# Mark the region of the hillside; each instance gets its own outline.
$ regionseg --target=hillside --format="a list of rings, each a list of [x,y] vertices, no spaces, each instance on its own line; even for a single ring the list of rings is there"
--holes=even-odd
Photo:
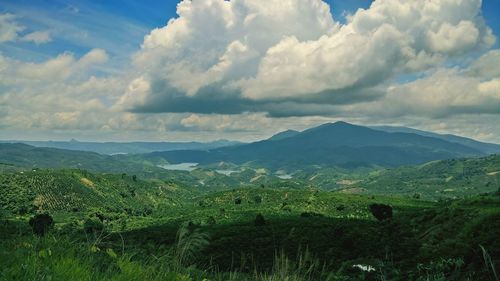
[[[460,280],[460,276],[475,280],[487,280],[490,273],[488,265],[484,261],[480,246],[484,247],[494,263],[498,265],[499,249],[499,198],[494,196],[476,197],[437,204],[420,200],[379,196],[367,196],[343,194],[321,191],[316,189],[284,190],[261,188],[244,188],[188,197],[148,212],[128,216],[125,209],[112,214],[104,208],[103,222],[108,232],[91,234],[86,233],[78,212],[73,216],[65,216],[52,209],[57,225],[49,234],[49,239],[34,239],[25,221],[12,218],[6,222],[0,232],[6,239],[0,241],[0,262],[8,266],[0,268],[0,273],[8,278],[22,276],[35,277],[48,268],[56,277],[65,273],[58,264],[70,263],[73,270],[62,275],[71,280],[92,280],[92,278],[76,277],[75,272],[83,275],[98,272],[104,281],[118,276],[123,280],[138,280],[134,275],[149,276],[139,280],[286,280],[287,276],[305,276],[294,280],[419,280],[430,275],[442,276],[443,280]],[[393,216],[391,220],[377,221],[368,209],[371,203],[382,203],[392,206]],[[16,270],[22,260],[36,269],[32,271]],[[375,272],[363,272],[353,267],[358,264],[374,267]],[[257,273],[274,275],[273,279],[253,277]],[[189,254],[181,257],[176,254],[181,249],[189,249]],[[257,224],[256,214],[262,214],[264,222]],[[166,278],[150,279],[159,276],[181,276],[176,279]],[[91,249],[85,251],[75,249]]]
[[[168,172],[140,158],[128,157],[119,155],[115,156],[104,155],[93,152],[68,150],[53,148],[36,147],[24,144],[17,143],[13,144],[4,143],[0,143],[0,163],[5,164],[4,167],[13,166],[30,169],[35,168],[56,168],[85,169],[96,172],[117,173],[117,174],[126,173],[136,174],[138,176],[152,178],[159,177],[163,174]]]
[[[448,142],[444,140],[410,133],[389,133],[342,122],[321,125],[287,137],[256,142],[249,144],[203,151],[188,150],[165,152],[157,152],[145,155],[146,159],[162,158],[171,163],[191,162],[205,164],[215,163],[223,161],[239,164],[252,163],[273,169],[286,168],[301,168],[309,165],[342,166],[353,167],[379,165],[388,167],[412,164],[419,164],[435,160],[484,155],[480,151],[460,144]]]
[[[372,173],[370,177],[352,186],[346,187],[346,191],[353,190],[357,190],[357,192],[375,194],[390,194],[402,196],[414,196],[427,199],[450,198],[461,198],[483,193],[490,193],[500,189],[500,155],[492,155],[483,158],[461,159],[454,159],[430,162],[419,166],[410,167],[406,167],[384,170]]]
[[[82,170],[46,170],[39,169],[35,170],[13,173],[6,173],[0,174],[0,205],[4,209],[18,214],[33,213],[41,211],[60,212],[80,212],[89,210],[93,208],[99,208],[111,212],[127,212],[131,215],[142,215],[144,211],[156,208],[160,205],[166,204],[174,205],[183,196],[191,192],[174,183],[159,181],[142,181],[131,175],[95,174]]]

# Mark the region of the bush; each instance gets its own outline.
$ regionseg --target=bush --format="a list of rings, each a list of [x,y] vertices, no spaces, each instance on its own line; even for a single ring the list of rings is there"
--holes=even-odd
[[[254,222],[255,224],[255,226],[262,226],[266,224],[266,222],[262,214],[258,213],[260,214],[257,214]]]
[[[238,197],[238,198],[235,199],[235,204],[238,205],[242,203],[242,199]]]
[[[102,221],[96,217],[90,217],[86,219],[84,223],[84,231],[87,233],[92,233],[101,232],[103,231],[105,227]]]
[[[258,195],[257,194],[254,198],[254,202],[257,204],[260,204],[262,201],[262,197]]]
[[[214,217],[213,216],[209,216],[207,219],[207,224],[210,225],[215,225],[216,223],[216,221]]]
[[[375,218],[380,221],[381,221],[393,218],[392,217],[392,207],[388,205],[382,204],[372,203],[374,204],[370,204],[369,207],[370,211]]]
[[[33,232],[34,233],[39,236],[44,236],[48,231],[52,225],[53,223],[53,218],[48,214],[38,214],[29,220],[29,224],[32,228]]]

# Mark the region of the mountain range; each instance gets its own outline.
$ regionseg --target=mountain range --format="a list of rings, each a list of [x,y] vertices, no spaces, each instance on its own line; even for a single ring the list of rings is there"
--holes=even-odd
[[[238,144],[240,143],[236,141],[222,140],[218,140],[210,142],[85,142],[72,139],[69,141],[19,141],[15,140],[5,141],[0,141],[0,143],[21,143],[37,147],[42,147],[64,149],[70,150],[87,151],[110,155],[121,154],[133,154],[148,153],[156,151],[189,150],[205,150]]]
[[[482,143],[470,140],[473,145],[466,145],[466,138],[459,138],[460,142],[448,140],[442,137],[427,136],[413,132],[392,132],[355,125],[343,122],[325,124],[299,132],[290,130],[278,134],[266,140],[208,150],[183,150],[163,152],[154,152],[143,156],[147,159],[163,159],[171,163],[194,162],[192,163],[208,164],[220,162],[230,162],[238,164],[251,163],[273,169],[288,168],[299,168],[305,165],[337,166],[348,167],[371,166],[375,165],[390,167],[424,163],[429,161],[456,158],[482,156],[494,151],[496,146],[487,144],[483,148]]]
[[[0,143],[0,163],[9,164],[26,167],[56,168],[60,167],[79,168],[102,172],[136,172],[140,174],[150,174],[160,172],[159,164],[196,163],[203,165],[224,163],[245,164],[277,170],[295,171],[309,167],[325,167],[336,166],[344,168],[371,167],[379,166],[392,167],[425,163],[429,161],[469,157],[479,157],[500,152],[500,145],[485,143],[462,137],[451,135],[443,135],[401,127],[367,127],[341,122],[324,124],[301,132],[289,130],[277,134],[268,139],[251,143],[242,143],[227,141],[218,141],[207,143],[171,143],[167,142],[155,143],[140,142],[130,143],[93,143],[73,141],[67,142],[34,142],[38,146],[44,145],[71,148],[71,150],[51,147],[36,147],[31,145],[16,143]],[[141,153],[127,155],[136,151]],[[121,155],[106,155],[115,153]]]

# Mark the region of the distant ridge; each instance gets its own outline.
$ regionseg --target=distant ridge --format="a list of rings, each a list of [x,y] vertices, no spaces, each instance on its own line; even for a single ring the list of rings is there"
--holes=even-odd
[[[237,163],[254,163],[271,168],[290,167],[300,167],[306,165],[315,165],[364,166],[379,165],[388,167],[424,163],[430,161],[461,157],[482,156],[484,152],[465,145],[419,134],[396,132],[390,133],[344,122],[337,122],[324,124],[301,132],[289,131],[282,132],[269,139],[248,144],[230,147],[219,148],[201,152],[201,151],[186,150],[166,152],[157,152],[144,156],[157,159],[162,158],[172,163],[193,162],[204,164],[216,163],[222,161]]]
[[[473,148],[487,154],[500,154],[500,144],[482,142],[469,138],[458,136],[451,134],[441,134],[420,130],[406,127],[394,126],[372,126],[373,129],[380,130],[387,132],[401,132],[418,134],[424,136],[432,137],[442,139],[450,142],[457,143]]]
[[[31,146],[83,151],[87,151],[110,155],[117,154],[135,154],[148,153],[156,151],[189,150],[205,150],[228,146],[240,144],[240,142],[225,140],[219,140],[205,143],[201,142],[83,142],[73,139],[69,141],[0,141],[0,143],[23,143]]]

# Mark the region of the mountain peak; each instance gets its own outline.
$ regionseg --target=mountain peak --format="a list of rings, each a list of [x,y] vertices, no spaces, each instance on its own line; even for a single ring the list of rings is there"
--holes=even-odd
[[[272,141],[279,140],[295,136],[301,133],[299,131],[288,129],[290,130],[283,131],[276,134],[270,137],[269,140],[274,140]]]

